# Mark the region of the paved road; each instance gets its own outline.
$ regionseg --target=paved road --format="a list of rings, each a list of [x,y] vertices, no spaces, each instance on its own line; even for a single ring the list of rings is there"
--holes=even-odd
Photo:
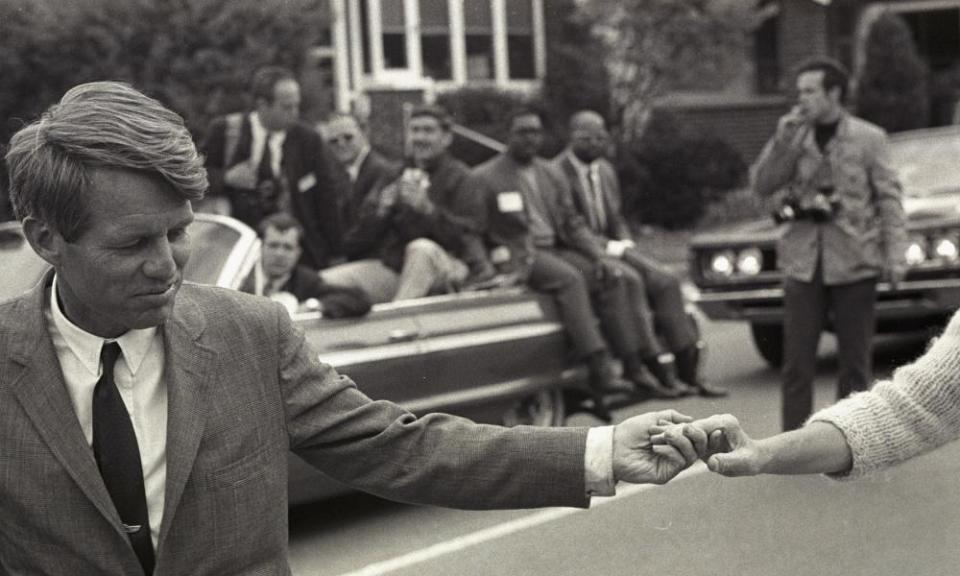
[[[449,575],[606,575],[709,576],[733,574],[746,576],[835,574],[885,576],[957,574],[960,561],[960,496],[956,480],[960,470],[960,442],[872,479],[846,484],[815,476],[723,479],[697,466],[664,487],[622,487],[616,498],[600,500],[589,510],[553,509],[534,511],[468,512],[400,505],[358,496],[296,509],[291,518],[291,562],[296,576]],[[695,416],[727,411],[737,414],[749,432],[761,437],[776,432],[779,425],[777,374],[766,368],[751,347],[746,328],[733,322],[707,325],[709,374],[731,387],[732,396],[722,400],[685,399],[673,405]],[[833,355],[828,339],[823,347],[817,403],[824,406],[832,400]],[[898,342],[881,347],[879,375],[918,350]],[[662,402],[650,402],[617,412],[618,419],[667,405]],[[591,424],[588,417],[578,416],[572,424]]]

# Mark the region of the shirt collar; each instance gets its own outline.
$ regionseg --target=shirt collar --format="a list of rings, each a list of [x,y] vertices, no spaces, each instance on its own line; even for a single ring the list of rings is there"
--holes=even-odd
[[[101,349],[104,342],[116,341],[120,346],[124,361],[135,376],[148,352],[157,332],[157,327],[142,329],[131,330],[114,339],[107,339],[91,334],[77,326],[66,317],[60,307],[57,296],[57,278],[55,274],[50,295],[50,307],[55,327],[62,336],[70,349],[80,361],[83,366],[93,375],[99,375]]]
[[[269,134],[274,141],[284,139],[287,131],[277,131],[269,132],[263,125],[259,118],[259,114],[255,111],[250,113],[250,117],[252,136],[257,139],[264,138]]]
[[[351,175],[351,179],[355,181],[358,177],[359,171],[363,163],[369,154],[371,149],[369,145],[364,145],[361,149],[352,163],[347,168],[348,173]]]
[[[596,161],[589,164],[582,161],[571,149],[567,149],[567,155],[572,164],[577,171],[579,175],[584,175],[589,174],[590,169],[594,165]]]

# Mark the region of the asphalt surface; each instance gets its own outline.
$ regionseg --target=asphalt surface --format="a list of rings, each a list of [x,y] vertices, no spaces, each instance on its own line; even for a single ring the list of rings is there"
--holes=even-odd
[[[615,499],[597,499],[590,510],[552,509],[529,511],[470,512],[400,505],[358,495],[302,507],[291,512],[291,563],[296,576],[446,575],[451,574],[490,575],[742,575],[746,576],[835,574],[884,576],[915,575],[952,575],[960,573],[960,495],[956,479],[960,469],[960,442],[872,478],[853,482],[838,482],[818,476],[727,478],[716,477],[699,464],[664,487],[621,486]],[[707,324],[705,333],[709,343],[708,374],[731,389],[730,398],[648,402],[616,412],[617,419],[671,405],[696,417],[722,412],[736,413],[748,432],[760,438],[779,429],[778,373],[766,367],[752,348],[745,326],[735,323]],[[919,353],[923,340],[896,339],[878,346],[877,376]],[[830,337],[822,345],[816,398],[818,407],[832,403],[835,371]],[[575,416],[570,424],[595,424],[588,416]]]

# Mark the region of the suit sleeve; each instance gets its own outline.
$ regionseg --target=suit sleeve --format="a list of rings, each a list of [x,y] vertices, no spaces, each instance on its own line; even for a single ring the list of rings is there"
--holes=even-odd
[[[275,306],[280,364],[278,377],[291,449],[324,473],[355,488],[398,501],[473,509],[520,508],[551,506],[589,506],[585,488],[584,459],[587,428],[504,427],[477,424],[462,418],[438,413],[419,417],[388,401],[374,401],[361,393],[350,379],[337,373],[331,366],[320,363],[299,329],[294,327],[282,306]]]
[[[885,133],[878,133],[873,141],[872,162],[869,173],[870,181],[879,218],[887,269],[906,266],[905,253],[907,241],[905,218],[902,202],[902,190],[896,171],[892,166]]]
[[[594,260],[599,260],[605,256],[604,246],[606,242],[598,237],[590,230],[583,217],[576,208],[573,201],[572,190],[568,182],[562,175],[550,169],[551,181],[556,188],[557,209],[561,219],[561,224],[557,231],[563,244],[582,253]]]

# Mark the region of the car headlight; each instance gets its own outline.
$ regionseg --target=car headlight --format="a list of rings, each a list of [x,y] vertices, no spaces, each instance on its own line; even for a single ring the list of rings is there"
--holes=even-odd
[[[725,251],[713,255],[710,261],[709,268],[709,272],[714,275],[724,277],[729,277],[735,272],[735,257],[732,251]]]
[[[933,240],[933,251],[936,257],[951,263],[958,261],[960,259],[960,255],[958,255],[958,247],[956,242],[953,238],[947,237],[940,237]]]
[[[905,252],[905,258],[908,265],[913,266],[917,266],[924,263],[927,259],[927,252],[924,240],[920,238],[912,238]]]
[[[739,252],[736,262],[736,268],[739,273],[746,276],[755,276],[761,272],[763,259],[761,251],[757,248],[749,248]]]

